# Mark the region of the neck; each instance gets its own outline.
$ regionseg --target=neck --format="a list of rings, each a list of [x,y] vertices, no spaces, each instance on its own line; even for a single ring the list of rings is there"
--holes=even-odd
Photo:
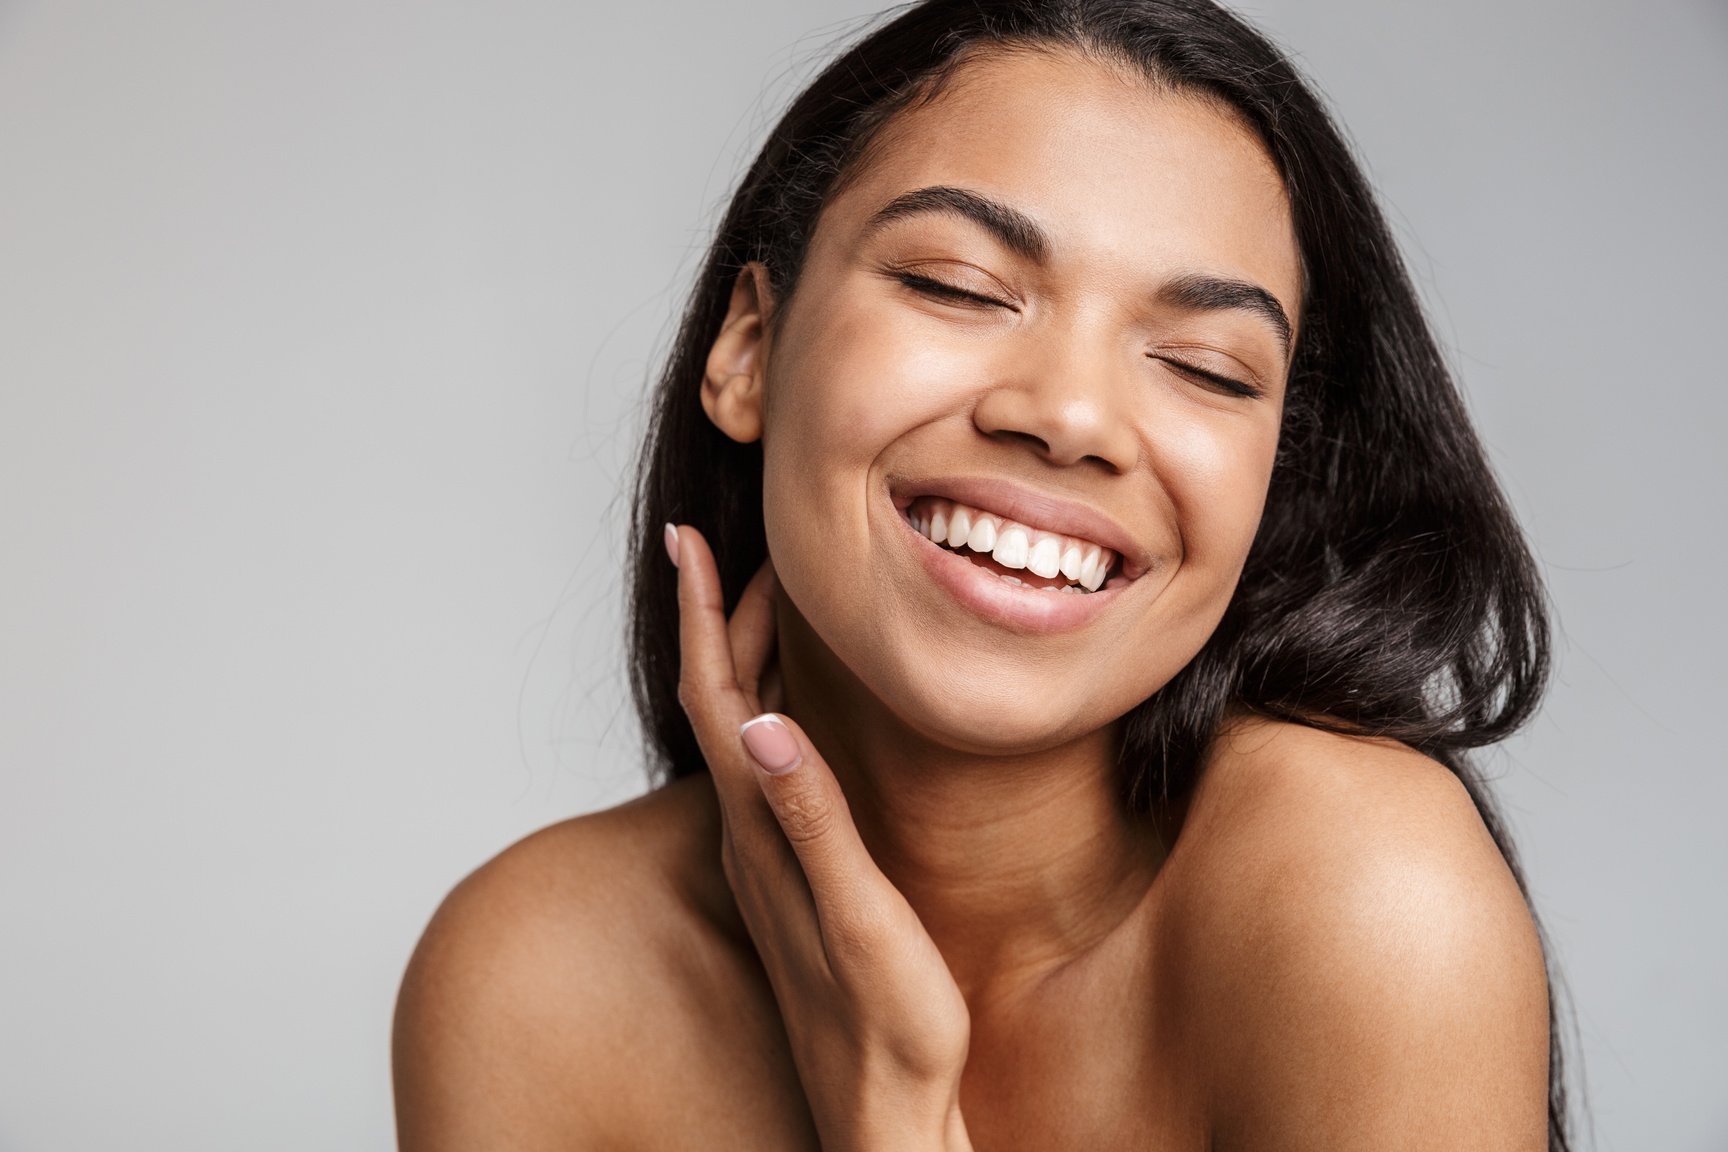
[[[1025,755],[976,755],[939,745],[904,725],[838,661],[795,612],[781,606],[780,659],[785,711],[798,720],[838,778],[862,838],[879,868],[910,903],[939,949],[969,1004],[1011,994],[1095,948],[1142,904],[1174,833],[1169,822],[1129,813],[1116,797],[1121,722],[1053,748]]]

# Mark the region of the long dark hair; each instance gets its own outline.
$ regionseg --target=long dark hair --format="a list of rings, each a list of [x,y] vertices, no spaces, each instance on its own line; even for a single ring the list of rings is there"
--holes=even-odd
[[[631,517],[629,640],[633,692],[659,781],[707,770],[676,694],[679,658],[674,572],[661,555],[660,526],[670,520],[699,527],[715,551],[729,609],[765,556],[761,445],[732,442],[709,421],[699,402],[699,385],[737,273],[749,260],[764,262],[776,301],[790,300],[817,218],[894,114],[935,95],[972,51],[1056,46],[1136,69],[1156,85],[1221,101],[1256,130],[1287,186],[1305,279],[1300,331],[1265,512],[1236,593],[1216,632],[1182,672],[1128,715],[1119,779],[1123,801],[1140,812],[1189,791],[1226,710],[1233,707],[1336,731],[1396,738],[1446,764],[1463,782],[1528,900],[1528,890],[1504,823],[1466,751],[1504,738],[1534,713],[1549,671],[1549,631],[1541,579],[1476,437],[1368,183],[1323,105],[1286,58],[1258,32],[1208,0],[927,0],[897,10],[821,72],[777,123],[734,194],[702,269],[654,397]],[[1550,1152],[1568,1149],[1566,1094],[1550,961]]]

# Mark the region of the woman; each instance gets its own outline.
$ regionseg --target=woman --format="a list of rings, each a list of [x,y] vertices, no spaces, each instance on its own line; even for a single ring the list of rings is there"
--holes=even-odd
[[[795,101],[744,178],[708,257],[658,394],[634,506],[632,628],[636,698],[667,782],[640,800],[538,832],[463,881],[434,918],[404,980],[394,1051],[403,1148],[1239,1149],[1565,1148],[1564,1101],[1542,946],[1507,839],[1462,750],[1500,739],[1532,713],[1548,666],[1541,587],[1360,173],[1316,100],[1274,48],[1226,12],[1198,0],[932,0],[906,9],[848,50]]]

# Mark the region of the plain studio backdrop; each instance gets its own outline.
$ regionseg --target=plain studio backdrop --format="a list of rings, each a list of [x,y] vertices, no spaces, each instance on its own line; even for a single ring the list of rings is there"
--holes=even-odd
[[[784,102],[875,5],[859,0],[613,5],[537,2],[15,0],[0,7],[0,1150],[377,1149],[393,1141],[387,1035],[401,969],[435,904],[467,871],[533,828],[630,798],[647,787],[621,670],[621,543],[645,387],[731,183]],[[1490,760],[1572,992],[1600,1149],[1714,1152],[1728,1147],[1728,950],[1723,572],[1728,398],[1720,320],[1728,306],[1728,9],[1706,2],[1260,0],[1243,11],[1294,52],[1342,116],[1384,198],[1487,443],[1543,564],[1558,615],[1557,672],[1545,712]]]

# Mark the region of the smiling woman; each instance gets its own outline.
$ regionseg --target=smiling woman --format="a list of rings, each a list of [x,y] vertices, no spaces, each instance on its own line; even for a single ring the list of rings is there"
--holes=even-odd
[[[1501,738],[1532,714],[1548,667],[1541,588],[1359,170],[1317,101],[1274,48],[1226,11],[1196,0],[934,0],[905,8],[846,52],[796,99],[743,179],[703,268],[658,392],[635,497],[631,633],[636,696],[662,780],[645,798],[549,828],[508,850],[457,887],[430,925],[405,979],[396,1023],[397,1114],[404,1148],[1249,1149],[1567,1148],[1565,1105],[1540,936],[1500,821],[1463,751]]]

